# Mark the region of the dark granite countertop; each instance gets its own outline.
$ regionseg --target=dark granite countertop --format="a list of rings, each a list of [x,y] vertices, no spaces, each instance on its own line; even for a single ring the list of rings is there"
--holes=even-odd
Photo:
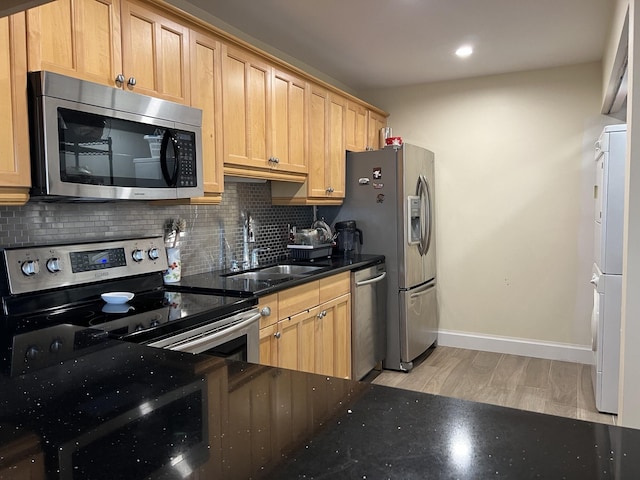
[[[640,479],[640,431],[384,387],[365,383],[141,346],[112,340],[82,351],[84,355],[32,373],[13,377],[0,376],[0,478],[89,478],[93,479],[190,478],[264,478],[469,479],[499,478]]]
[[[173,289],[192,291],[199,291],[227,295],[247,296],[268,294],[274,292],[345,271],[355,270],[384,261],[384,255],[356,254],[347,257],[341,257],[319,258],[312,261],[306,260],[290,260],[277,263],[281,265],[308,265],[322,268],[306,276],[291,276],[259,280],[243,278],[233,275],[258,270],[254,269],[234,273],[229,270],[215,271],[187,276],[183,276],[180,282],[171,285]],[[259,266],[266,269],[270,264]]]

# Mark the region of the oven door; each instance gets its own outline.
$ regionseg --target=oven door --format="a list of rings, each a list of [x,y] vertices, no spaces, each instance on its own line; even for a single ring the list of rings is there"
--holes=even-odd
[[[213,321],[208,324],[161,340],[148,343],[148,346],[198,354],[203,353],[241,361],[259,363],[259,320],[261,316],[258,309],[254,308],[221,320]]]

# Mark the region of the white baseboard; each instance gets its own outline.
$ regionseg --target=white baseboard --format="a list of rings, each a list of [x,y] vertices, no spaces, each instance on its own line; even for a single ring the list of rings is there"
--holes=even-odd
[[[438,330],[438,345],[492,352],[526,356],[553,360],[573,362],[585,364],[594,364],[593,352],[589,346],[576,345],[550,342],[542,342],[519,338],[474,334],[454,331]]]

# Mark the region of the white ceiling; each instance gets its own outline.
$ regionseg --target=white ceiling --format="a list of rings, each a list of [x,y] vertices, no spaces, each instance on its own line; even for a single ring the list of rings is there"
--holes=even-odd
[[[185,0],[256,39],[285,53],[356,90],[371,88],[406,85],[558,66],[601,60],[610,21],[612,0],[307,0]],[[456,58],[454,52],[463,42],[473,45],[475,52],[469,59]]]

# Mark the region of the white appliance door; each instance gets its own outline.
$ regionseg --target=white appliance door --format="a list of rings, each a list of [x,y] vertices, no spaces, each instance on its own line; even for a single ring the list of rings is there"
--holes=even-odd
[[[596,406],[600,412],[617,413],[619,372],[621,309],[622,275],[603,275],[598,266],[594,264],[591,282],[594,286],[594,297],[591,323],[592,331],[592,345],[595,363],[592,369],[592,376]]]

